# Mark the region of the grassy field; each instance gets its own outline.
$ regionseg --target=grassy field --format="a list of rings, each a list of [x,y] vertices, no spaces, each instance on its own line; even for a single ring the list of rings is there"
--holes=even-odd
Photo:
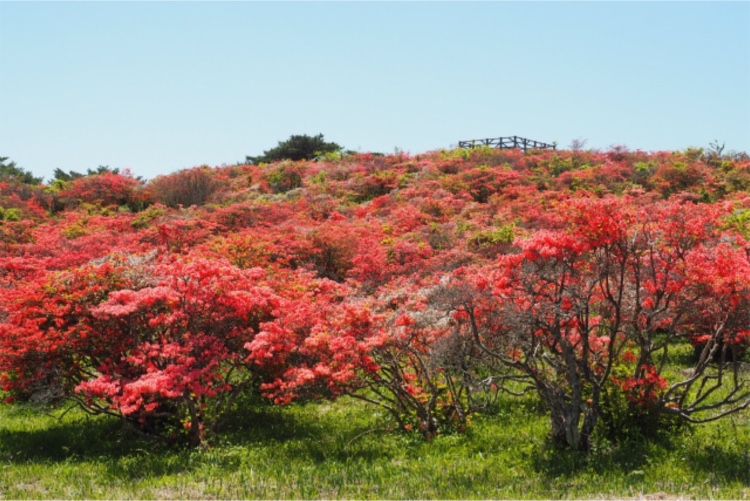
[[[750,498],[750,427],[747,413],[651,441],[638,441],[619,447],[600,447],[587,457],[550,448],[546,442],[547,421],[532,398],[501,401],[491,416],[477,416],[467,433],[442,435],[428,442],[418,436],[393,433],[378,427],[384,422],[369,406],[346,399],[337,402],[279,407],[252,405],[239,408],[221,443],[205,450],[170,449],[128,434],[116,420],[90,417],[76,410],[52,415],[24,407],[5,407],[0,410],[0,498],[180,498],[367,498],[390,499],[460,498]]]

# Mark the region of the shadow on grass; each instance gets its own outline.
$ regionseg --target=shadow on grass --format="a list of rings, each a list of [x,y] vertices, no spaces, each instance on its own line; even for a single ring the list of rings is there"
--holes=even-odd
[[[6,461],[20,463],[32,461],[61,461],[78,459],[83,460],[95,458],[111,458],[131,454],[135,451],[154,446],[151,441],[135,436],[124,429],[122,423],[113,419],[81,417],[73,421],[59,421],[50,416],[42,425],[32,426],[24,430],[0,429],[0,458]],[[25,415],[32,419],[31,411],[24,411]],[[39,416],[34,416],[35,420],[39,422]]]
[[[583,471],[591,471],[600,475],[610,472],[616,472],[629,473],[633,471],[643,469],[648,463],[649,455],[652,451],[646,443],[633,443],[619,446],[608,451],[599,451],[595,450],[588,453],[556,448],[550,445],[535,449],[531,454],[531,461],[536,471],[549,478],[557,478],[563,476],[571,476]]]
[[[714,478],[720,483],[739,482],[746,486],[750,485],[750,452],[740,445],[734,446],[726,443],[705,445],[702,439],[697,438],[687,429],[650,438],[641,437],[624,442],[618,445],[596,448],[587,454],[569,450],[556,449],[548,443],[533,450],[530,459],[535,470],[550,480],[562,477],[573,477],[583,472],[590,472],[603,477],[630,476],[635,475],[634,480],[656,465],[669,461],[676,456],[682,457],[685,466],[694,473],[696,478]]]
[[[226,427],[221,430],[221,443],[227,445],[269,447],[283,448],[283,453],[293,457],[302,457],[318,463],[330,460],[343,461],[357,459],[369,461],[389,457],[388,447],[384,447],[384,435],[389,436],[385,441],[395,444],[393,434],[375,420],[369,407],[365,408],[361,402],[343,400],[334,404],[320,403],[282,407],[268,404],[239,406],[228,418]]]
[[[225,423],[218,434],[223,437],[222,442],[238,445],[272,441],[281,442],[292,440],[316,438],[319,432],[299,410],[299,407],[293,405],[282,407],[262,402],[254,402],[249,401],[243,402],[226,416]]]
[[[736,481],[741,483],[746,486],[750,486],[750,452],[746,450],[727,450],[723,448],[712,445],[689,452],[687,456],[687,464],[693,471],[700,472],[710,472],[715,476],[717,480],[725,482]]]
[[[333,459],[341,461],[355,458],[372,460],[383,457],[382,434],[369,433],[369,421],[361,417],[362,411],[355,411],[350,419],[341,420],[341,414],[327,415],[321,411],[325,405],[281,407],[255,400],[244,401],[226,417],[226,424],[208,450],[167,443],[139,436],[119,420],[102,416],[89,416],[75,409],[63,419],[47,416],[38,409],[18,407],[0,418],[18,423],[7,427],[0,427],[0,461],[18,464],[96,461],[105,465],[118,476],[134,477],[177,473],[201,467],[208,461],[218,467],[231,467],[232,453],[221,454],[227,450],[244,451],[259,450],[270,456],[275,451],[284,456],[300,458],[317,463]]]
[[[572,476],[582,472],[588,472],[603,476],[611,476],[640,474],[665,458],[676,453],[678,443],[682,443],[689,435],[688,429],[682,428],[664,432],[651,436],[637,435],[619,442],[611,442],[601,438],[596,440],[588,453],[558,448],[552,445],[549,440],[531,453],[531,462],[536,471],[549,478]]]
[[[115,458],[141,450],[180,450],[181,446],[143,437],[135,433],[123,422],[117,419],[104,416],[89,416],[75,409],[69,413],[74,416],[57,417],[48,411],[32,408],[17,407],[10,415],[2,416],[7,421],[13,420],[28,424],[17,429],[0,429],[0,458],[13,461],[46,460],[56,461],[69,459],[73,457],[84,459],[105,457]],[[285,415],[264,410],[249,412],[245,409],[242,427],[248,430],[254,430],[244,440],[262,439],[262,434],[267,439],[290,437],[294,434],[307,435]],[[241,441],[242,434],[235,433],[236,439]]]

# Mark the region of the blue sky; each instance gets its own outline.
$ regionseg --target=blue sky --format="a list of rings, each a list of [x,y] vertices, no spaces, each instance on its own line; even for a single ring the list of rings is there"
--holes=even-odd
[[[390,152],[397,148],[413,154],[457,145],[458,140],[515,135],[566,146],[575,138],[586,138],[588,147],[604,149],[616,144],[647,151],[706,147],[716,139],[730,150],[750,152],[750,2],[102,2],[0,2],[0,156],[8,156],[20,166],[49,179],[55,168],[84,171],[102,165],[129,169],[147,178],[193,166],[231,164],[266,150],[293,134],[319,134],[352,150]]]

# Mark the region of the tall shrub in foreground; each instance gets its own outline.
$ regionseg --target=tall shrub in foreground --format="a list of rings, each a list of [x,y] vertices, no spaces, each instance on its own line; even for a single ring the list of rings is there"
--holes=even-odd
[[[721,235],[717,228],[721,207],[673,202],[636,207],[627,200],[578,200],[561,206],[556,228],[541,230],[518,242],[520,252],[499,257],[497,265],[470,275],[478,291],[490,291],[494,298],[493,316],[488,318],[488,309],[468,302],[457,308],[457,316],[485,352],[529,378],[550,415],[552,435],[557,444],[586,451],[602,411],[603,397],[614,384],[625,393],[632,406],[697,422],[715,419],[750,405],[750,389],[736,362],[728,364],[727,347],[747,333],[750,292],[750,265],[742,243],[736,236]],[[699,329],[707,346],[686,378],[669,382],[664,373],[670,351],[694,335]],[[630,361],[631,373],[623,376],[612,371],[622,360]],[[718,366],[710,364],[714,353],[720,353]]]

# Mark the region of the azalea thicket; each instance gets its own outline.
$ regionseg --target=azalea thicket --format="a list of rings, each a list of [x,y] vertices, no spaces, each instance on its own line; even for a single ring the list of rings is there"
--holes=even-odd
[[[655,430],[677,421],[702,422],[743,410],[750,402],[744,358],[750,338],[750,159],[744,154],[723,155],[698,149],[649,153],[617,147],[607,151],[442,150],[419,155],[344,154],[303,161],[187,169],[146,182],[126,172],[105,172],[38,186],[0,181],[0,381],[5,402],[75,403],[91,413],[115,416],[145,435],[200,444],[216,436],[239,397],[255,395],[279,404],[349,395],[383,408],[391,426],[431,437],[447,430],[464,430],[476,412],[491,413],[497,393],[536,394],[550,421],[550,437],[561,446],[588,450],[599,431],[613,436],[635,425]]]

